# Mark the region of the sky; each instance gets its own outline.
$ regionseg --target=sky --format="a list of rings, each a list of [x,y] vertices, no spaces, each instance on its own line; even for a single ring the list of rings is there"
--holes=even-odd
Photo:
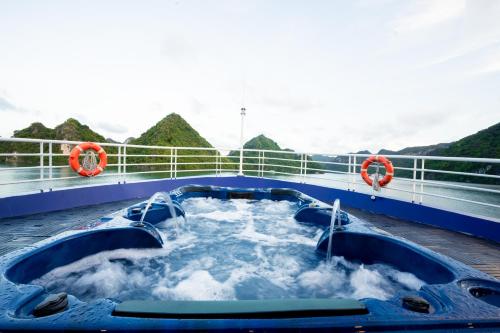
[[[11,136],[14,130],[24,128],[36,120],[52,128],[72,116],[104,136],[122,141],[129,137],[137,137],[169,113],[178,113],[215,147],[234,148],[239,146],[241,106],[246,106],[244,139],[263,134],[273,139],[283,147],[303,152],[342,153],[367,149],[374,151],[453,141],[500,122],[500,0],[441,0],[423,1],[381,0],[325,1],[223,1],[162,1],[50,1],[0,0],[0,116],[0,136]]]

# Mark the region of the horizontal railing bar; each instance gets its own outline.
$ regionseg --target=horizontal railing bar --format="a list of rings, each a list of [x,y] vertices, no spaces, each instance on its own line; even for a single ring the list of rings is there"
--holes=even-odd
[[[500,163],[500,159],[492,158],[483,158],[461,157],[430,156],[422,155],[382,155],[388,158],[395,159],[404,159],[411,160],[418,159],[448,161],[454,161],[488,163]],[[296,155],[304,154],[309,156],[314,155],[318,155],[330,157],[347,157],[351,156],[360,157],[369,157],[376,154],[355,154],[351,153],[345,154],[328,154],[314,153],[299,151],[277,151],[271,150],[249,149],[243,149],[243,151],[251,151],[256,152],[260,151],[273,153],[292,154],[298,154]]]
[[[193,158],[197,157],[206,158],[217,158],[220,156],[216,155],[177,155],[177,158]]]
[[[411,183],[429,185],[437,187],[457,188],[461,188],[470,190],[474,190],[478,191],[496,193],[500,193],[500,190],[488,189],[488,188],[473,186],[469,186],[454,184],[448,182],[442,181],[433,181],[416,179],[408,178],[394,177],[393,179],[399,180]]]
[[[334,165],[346,165],[344,166],[354,165],[352,164],[340,162],[336,162],[320,161],[314,161],[308,160],[308,163],[312,162],[315,163],[323,164]]]
[[[307,171],[317,171],[325,173],[342,174],[347,174],[345,175],[351,174],[351,173],[343,171],[332,170],[328,170],[313,168],[309,168],[308,166]]]
[[[28,166],[26,167],[2,167],[1,166],[0,171],[11,171],[13,170],[18,171],[34,169],[39,169],[43,167],[39,166]],[[49,167],[44,167],[47,168]]]
[[[451,171],[445,170],[427,169],[423,169],[426,171],[424,172],[440,173],[458,175],[471,176],[476,177],[480,177],[491,178],[500,179],[500,175],[485,174],[473,173],[465,172]]]
[[[301,167],[293,166],[280,165],[272,164],[259,164],[265,166],[278,167],[282,167],[296,169],[301,169]],[[246,163],[244,164],[251,165],[253,165],[249,163]],[[254,165],[259,165],[258,162],[257,164],[252,164]]]
[[[420,180],[419,183],[435,185],[441,187],[457,188],[485,192],[500,194],[500,190],[489,189],[487,188],[475,187],[463,185],[447,183],[448,182],[437,182],[425,180]]]
[[[168,165],[173,164],[175,163],[165,162],[147,162],[143,163],[126,163],[127,167],[130,166],[140,166],[163,165]]]
[[[175,164],[180,165],[198,165],[202,164],[200,165],[213,164],[211,165],[215,164],[219,164],[214,161],[212,162],[178,162]]]
[[[300,174],[295,174],[286,172],[270,170],[264,170],[264,173],[277,174],[281,174],[293,176],[300,176]],[[245,170],[243,171],[250,172],[258,172],[258,170]]]
[[[39,153],[0,153],[0,156],[3,157],[9,157],[26,156],[30,156],[34,157],[42,155]]]
[[[265,157],[264,160],[273,160],[280,161],[295,162],[300,164],[301,162],[301,160],[299,159],[289,159],[279,158],[269,157]],[[258,156],[254,156],[256,157],[244,157],[249,159],[251,158],[256,159],[258,159]]]
[[[500,205],[493,204],[489,203],[476,201],[472,200],[454,197],[451,197],[437,194],[426,192],[420,192],[416,193],[419,195],[421,194],[434,197],[438,197],[440,198],[453,200],[470,203],[486,206],[497,208],[500,208]]]
[[[127,158],[132,157],[171,157],[174,155],[166,154],[150,154],[152,155],[146,154],[129,154],[127,153],[126,155]],[[108,154],[108,156],[125,156],[123,153],[120,155],[116,155],[118,154],[112,155]]]
[[[413,159],[422,160],[422,159],[427,160],[452,161],[463,162],[467,162],[490,163],[500,163],[500,159],[492,158],[483,158],[461,157],[447,157],[443,156],[411,155],[382,155],[385,157],[391,159],[398,159],[415,160]],[[376,154],[350,154],[348,155],[359,157],[369,157]]]

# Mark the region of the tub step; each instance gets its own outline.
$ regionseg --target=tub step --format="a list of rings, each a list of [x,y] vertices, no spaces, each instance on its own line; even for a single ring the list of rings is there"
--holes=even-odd
[[[204,319],[225,318],[286,318],[320,316],[334,316],[367,314],[368,312],[364,304],[356,300],[350,299],[293,299],[283,300],[253,300],[231,301],[126,301],[117,305],[113,313],[116,316],[151,318],[200,318]]]

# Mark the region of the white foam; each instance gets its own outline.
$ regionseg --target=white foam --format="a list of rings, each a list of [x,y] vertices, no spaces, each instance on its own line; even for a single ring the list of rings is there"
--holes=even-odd
[[[221,283],[215,280],[209,272],[205,270],[199,270],[193,272],[187,279],[183,280],[171,290],[172,294],[175,299],[188,300],[235,300],[234,289],[230,284]]]
[[[383,300],[387,299],[390,295],[386,290],[387,288],[387,284],[385,280],[382,276],[378,271],[366,269],[363,264],[358,269],[351,274],[350,279],[350,283],[354,290],[353,297],[357,299],[368,298],[368,297],[375,298]]]
[[[312,293],[313,297],[327,297],[331,295],[332,291],[336,291],[340,290],[346,278],[346,273],[338,269],[333,269],[334,266],[322,262],[315,270],[307,271],[299,275],[297,279],[298,284],[303,288],[308,290]]]
[[[203,218],[217,221],[222,222],[232,222],[240,220],[245,217],[246,213],[241,211],[214,211],[212,212],[201,213],[195,214],[188,214],[188,218],[192,219],[193,218]]]
[[[276,202],[265,200],[255,202],[243,199],[227,201],[208,198],[190,198],[182,204],[187,213],[187,220],[171,219],[157,225],[164,241],[164,249],[133,249],[102,252],[55,269],[33,282],[44,286],[52,291],[67,291],[84,300],[106,297],[122,300],[135,299],[231,300],[242,294],[244,298],[319,297],[390,298],[397,288],[418,289],[425,283],[411,274],[398,271],[386,265],[361,265],[347,261],[341,257],[333,257],[331,263],[320,262],[315,253],[315,245],[323,230],[317,227],[298,223],[292,217],[297,206],[287,201]]]
[[[410,273],[406,272],[395,271],[393,277],[400,283],[405,286],[409,289],[418,290],[425,284],[425,282],[419,279],[414,275]]]

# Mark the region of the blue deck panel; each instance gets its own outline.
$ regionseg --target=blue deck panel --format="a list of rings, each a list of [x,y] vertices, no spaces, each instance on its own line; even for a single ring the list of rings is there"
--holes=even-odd
[[[335,199],[339,198],[345,206],[400,219],[434,226],[450,230],[469,234],[500,243],[500,222],[484,218],[459,213],[390,198],[377,197],[374,201],[367,194],[316,185],[292,182],[283,180],[243,176],[232,176],[230,177],[190,177],[175,179],[166,179],[120,184],[113,184],[64,189],[47,192],[0,198],[0,218],[14,217],[60,210],[130,199],[147,197],[158,191],[169,191],[178,187],[191,184],[237,187],[255,188],[259,187],[292,188],[311,196],[323,202],[332,203]]]

